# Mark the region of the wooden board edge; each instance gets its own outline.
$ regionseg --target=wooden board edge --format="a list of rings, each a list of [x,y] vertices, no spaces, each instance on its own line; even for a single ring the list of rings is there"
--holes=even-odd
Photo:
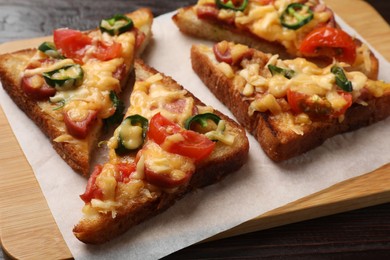
[[[16,139],[1,107],[0,108],[0,121],[5,123],[0,125],[0,202],[1,208],[0,223],[0,235],[1,245],[4,251],[9,257],[17,259],[42,259],[47,258],[60,259],[73,258],[52,215],[45,198],[30,166]],[[15,233],[18,234],[17,241],[13,238]],[[34,246],[30,246],[33,242]]]
[[[374,171],[336,184],[328,188],[290,203],[277,209],[272,210],[239,225],[231,229],[216,235],[205,241],[210,241],[266,229],[307,220],[331,215],[389,202],[390,198],[390,164],[389,163]],[[375,183],[375,185],[367,185],[367,183]]]
[[[390,26],[378,12],[368,3],[363,0],[350,0],[346,1],[334,0],[324,0],[325,3],[339,16],[358,33],[381,54],[388,61],[390,61],[390,44],[383,44],[390,41]],[[360,11],[364,9],[364,12]]]

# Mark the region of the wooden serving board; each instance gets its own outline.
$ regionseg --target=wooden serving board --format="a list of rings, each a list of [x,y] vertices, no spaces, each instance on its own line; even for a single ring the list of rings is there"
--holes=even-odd
[[[0,229],[1,242],[5,252],[15,259],[40,259],[44,258],[63,259],[72,258],[72,254],[65,243],[50,211],[35,176],[22,151],[12,131],[2,110],[0,109]],[[390,163],[372,172],[340,183],[331,187],[266,213],[227,231],[210,238],[215,239],[251,232],[300,221],[384,203],[390,201]],[[355,29],[388,60],[390,60],[390,33],[390,27],[378,14],[374,9],[365,2],[360,0],[326,0],[333,10]],[[8,52],[36,45],[41,42],[40,38],[7,43],[0,45],[0,53]]]

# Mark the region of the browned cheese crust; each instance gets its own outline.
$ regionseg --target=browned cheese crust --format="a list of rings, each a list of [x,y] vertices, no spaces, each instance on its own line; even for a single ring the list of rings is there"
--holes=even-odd
[[[100,213],[95,219],[82,219],[75,227],[73,231],[77,238],[85,243],[98,244],[105,242],[125,232],[132,227],[160,213],[168,208],[190,191],[218,182],[227,175],[237,170],[246,162],[249,149],[249,143],[244,129],[234,121],[218,111],[213,111],[228,123],[229,126],[237,136],[233,145],[228,146],[218,143],[212,154],[198,166],[190,182],[187,186],[183,186],[173,192],[168,193],[163,191],[152,198],[147,199],[143,197],[129,202],[128,205],[124,205],[120,207],[115,218],[112,218],[111,213],[105,214]],[[135,67],[137,80],[144,80],[148,78],[152,75],[158,73],[156,70],[146,65],[140,60],[136,60]],[[163,83],[167,85],[178,84],[171,78],[164,75]],[[193,97],[197,105],[204,104],[189,92],[188,95]]]
[[[390,92],[385,93],[381,98],[372,98],[367,101],[367,106],[354,104],[346,111],[345,118],[340,124],[337,118],[326,121],[316,121],[311,124],[304,127],[302,136],[294,133],[288,134],[280,129],[279,123],[271,118],[268,113],[256,112],[251,116],[247,113],[251,101],[244,100],[239,92],[235,90],[233,82],[214,66],[210,60],[194,45],[191,50],[191,58],[193,70],[198,74],[200,78],[216,97],[228,107],[234,115],[237,120],[258,140],[266,154],[273,160],[277,162],[285,160],[301,154],[310,150],[320,145],[327,139],[333,136],[363,127],[384,119],[390,115]],[[264,65],[268,59],[264,54]]]
[[[287,52],[285,48],[280,43],[274,42],[270,42],[253,34],[248,31],[242,30],[233,26],[229,26],[222,23],[215,22],[199,19],[193,7],[191,6],[179,9],[177,13],[172,18],[174,22],[181,32],[191,36],[216,42],[224,40],[243,44],[261,51],[265,53],[278,54],[281,59],[287,59],[294,58],[297,57]],[[379,68],[379,61],[371,51],[370,55],[371,65],[370,72],[365,74],[371,79],[377,79]],[[322,67],[329,65],[332,61],[332,59],[323,57],[317,58],[308,59],[311,61]],[[362,45],[362,43],[359,39],[355,39],[356,46],[358,47]],[[359,69],[351,66],[351,70]]]

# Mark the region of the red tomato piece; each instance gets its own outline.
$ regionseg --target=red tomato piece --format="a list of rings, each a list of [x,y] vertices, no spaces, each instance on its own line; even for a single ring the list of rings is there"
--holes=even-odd
[[[199,161],[209,156],[215,147],[215,143],[203,135],[193,131],[184,129],[169,120],[158,113],[150,120],[148,135],[148,138],[154,140],[157,144],[161,145],[165,141],[167,137],[177,133],[182,134],[183,140],[178,141],[171,144],[165,149],[169,152],[185,156],[194,159],[195,161]]]
[[[92,39],[87,35],[78,30],[64,29],[59,29],[55,30],[53,34],[54,42],[57,48],[65,57],[70,58],[81,64],[83,63],[82,60],[85,54],[87,47],[92,44]]]
[[[56,91],[56,89],[49,86],[46,83],[41,75],[33,75],[35,76],[27,77],[23,77],[21,81],[21,87],[26,94],[36,100],[45,100],[55,95]],[[34,81],[38,81],[39,85],[40,86],[35,85]],[[38,79],[35,77],[39,77]]]
[[[99,41],[97,44],[97,48],[95,52],[93,53],[93,57],[102,61],[105,61],[113,59],[121,56],[122,51],[122,47],[120,43],[114,42],[110,45],[108,45],[103,42]]]
[[[295,91],[291,91],[290,89],[288,89],[287,94],[287,99],[291,109],[294,112],[292,113],[298,114],[303,112],[303,110],[300,105],[307,97],[307,95]]]
[[[197,162],[202,160],[208,157],[214,149],[216,143],[212,141],[205,136],[194,131],[189,130],[185,130],[180,134],[184,137],[183,141],[173,143],[168,151],[174,153],[189,157],[193,159]]]
[[[117,175],[116,177],[116,181],[119,182],[127,183],[130,179],[130,175],[136,170],[136,164],[134,163],[120,163],[116,165],[117,170],[119,173],[118,177]]]
[[[311,57],[312,56],[326,56],[331,58],[335,58],[340,61],[346,62],[350,64],[353,64],[356,58],[356,45],[352,37],[342,30],[330,27],[321,27],[316,29],[315,29],[306,36],[302,42],[300,46],[300,51],[303,55]]]
[[[87,135],[90,129],[93,125],[97,118],[97,111],[93,110],[90,110],[87,115],[83,120],[77,121],[73,120],[69,114],[69,112],[65,112],[64,115],[64,122],[66,126],[68,133],[77,138],[84,139]]]
[[[153,140],[159,145],[163,143],[167,137],[171,135],[179,132],[182,130],[181,127],[167,119],[159,113],[155,115],[154,115],[150,121],[149,125],[149,129],[147,134],[148,138],[152,139]]]
[[[89,203],[93,198],[100,199],[104,198],[103,197],[103,194],[101,189],[96,185],[96,179],[102,171],[103,167],[102,165],[96,165],[90,177],[89,178],[84,194],[80,195],[80,197],[85,203]]]
[[[310,96],[305,94],[289,90],[287,92],[287,96],[288,102],[293,113],[297,114],[303,112],[316,117],[329,116],[333,111],[332,107],[329,101],[323,98],[318,97],[313,99],[314,96]]]
[[[325,116],[338,117],[344,114],[348,108],[352,105],[352,95],[349,93],[340,91],[339,93],[346,101],[346,105],[336,112],[331,106],[330,102],[325,99],[316,99],[314,100],[308,95],[294,91],[288,90],[287,92],[287,99],[291,109],[294,114],[305,113],[315,116]]]

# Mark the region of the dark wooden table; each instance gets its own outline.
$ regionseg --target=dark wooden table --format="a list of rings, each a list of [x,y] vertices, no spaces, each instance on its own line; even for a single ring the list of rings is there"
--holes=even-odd
[[[247,259],[270,258],[329,259],[385,259],[390,257],[390,203],[353,211],[257,232],[191,246],[164,258],[165,259]],[[84,29],[93,28],[99,20],[115,13],[119,13],[125,10],[132,10],[142,6],[151,8],[155,16],[174,10],[181,6],[193,4],[196,0],[181,1],[177,0],[136,0],[132,1],[118,0],[105,1],[101,0],[86,0],[82,1],[74,0],[63,1],[59,0],[0,0],[0,43],[8,41],[49,35],[54,28],[67,26],[71,28]],[[390,1],[380,0],[370,0],[369,2],[390,24]],[[0,259],[8,258],[0,252]]]

